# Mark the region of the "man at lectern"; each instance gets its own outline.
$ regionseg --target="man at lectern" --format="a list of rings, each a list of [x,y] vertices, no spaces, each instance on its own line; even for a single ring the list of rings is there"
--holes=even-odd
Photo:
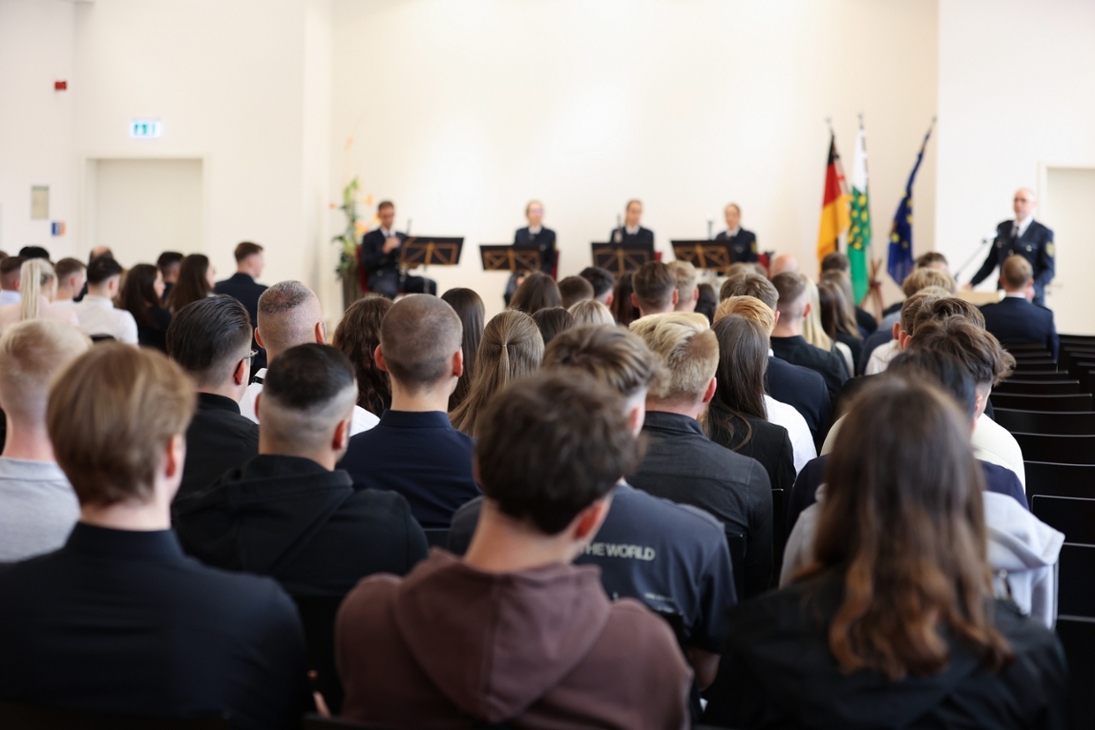
[[[609,242],[614,243],[637,244],[647,244],[654,246],[654,232],[641,226],[641,219],[643,211],[642,202],[634,199],[627,202],[624,224],[614,229],[610,235]]]
[[[527,245],[538,245],[541,256],[541,272],[555,276],[556,252],[556,235],[553,230],[543,227],[542,222],[544,211],[544,206],[539,200],[533,200],[527,204],[525,214],[529,226],[516,230],[514,238],[514,244]]]
[[[732,263],[754,263],[758,261],[758,252],[755,233],[740,227],[741,214],[740,207],[735,203],[729,203],[724,210],[724,214],[727,226],[727,230],[718,234],[716,240],[729,240]]]
[[[437,290],[436,282],[423,277],[407,275],[400,267],[401,247],[407,236],[394,230],[395,206],[389,201],[382,201],[378,207],[379,227],[365,234],[362,239],[360,249],[360,262],[368,275],[367,283],[369,291],[393,299],[400,293],[426,293],[435,295]]]
[[[1054,232],[1034,219],[1036,200],[1033,191],[1025,188],[1017,191],[1013,199],[1014,220],[1002,221],[997,227],[997,234],[985,262],[964,289],[970,289],[986,279],[1012,255],[1022,256],[1030,263],[1033,270],[1035,295],[1032,303],[1045,307],[1045,287],[1055,276]]]

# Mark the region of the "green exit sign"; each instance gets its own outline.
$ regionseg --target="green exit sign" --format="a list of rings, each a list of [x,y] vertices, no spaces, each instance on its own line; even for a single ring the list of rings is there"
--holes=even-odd
[[[150,139],[159,138],[162,134],[162,124],[160,120],[154,119],[133,119],[129,125],[129,132],[131,137],[137,139]]]

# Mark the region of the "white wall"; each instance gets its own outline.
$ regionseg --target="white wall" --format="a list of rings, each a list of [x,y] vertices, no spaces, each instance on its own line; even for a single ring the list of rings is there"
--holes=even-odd
[[[936,0],[885,3],[860,0],[720,0],[615,2],[553,1],[335,0],[332,189],[360,174],[364,192],[396,201],[399,227],[412,217],[416,234],[466,235],[464,258],[458,271],[430,270],[443,287],[468,284],[481,292],[490,310],[498,310],[505,275],[481,273],[478,243],[510,241],[530,197],[545,201],[547,224],[559,232],[562,276],[590,264],[589,241],[605,239],[626,199],[641,197],[660,249],[667,251],[669,238],[705,237],[708,217],[720,228],[722,206],[732,199],[742,204],[745,225],[757,232],[762,248],[795,252],[808,270],[813,270],[828,134],[824,118],[832,116],[849,170],[858,111],[866,112],[877,257],[884,255],[890,220],[936,103]],[[917,184],[916,250],[930,250],[934,223],[934,147],[930,147]]]
[[[12,255],[25,245],[43,245],[56,257],[68,255],[72,249],[76,196],[76,163],[73,152],[73,4],[60,0],[0,0],[0,248]],[[68,223],[68,234],[63,237],[50,237],[50,221],[31,221],[30,216],[30,191],[32,185],[48,185],[50,189],[50,219]],[[56,80],[68,80],[69,91],[53,91]]]
[[[1047,0],[1034,4],[1020,0],[939,0],[939,158],[937,194],[937,246],[955,262],[966,259],[981,237],[992,231],[998,222],[1013,217],[1009,203],[1016,188],[1027,185],[1042,194],[1043,221],[1053,228],[1053,200],[1046,196],[1045,167],[1095,167],[1095,98],[1091,81],[1095,76],[1095,3],[1079,0]],[[1076,241],[1057,239],[1057,271],[1087,271],[1086,282],[1095,268],[1095,250]],[[1068,318],[1090,330],[1090,310],[1057,313],[1063,330],[1070,326]],[[1063,280],[1050,287],[1047,304],[1054,308],[1057,287],[1068,285]],[[990,280],[981,288],[995,288]],[[965,279],[976,270],[973,265]]]

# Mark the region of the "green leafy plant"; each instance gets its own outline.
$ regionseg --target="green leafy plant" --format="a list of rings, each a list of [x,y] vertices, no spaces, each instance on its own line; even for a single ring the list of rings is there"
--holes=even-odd
[[[341,251],[336,273],[341,276],[354,270],[356,263],[356,251],[358,243],[359,229],[364,225],[357,214],[357,194],[360,188],[360,180],[355,176],[344,188],[342,194],[342,203],[338,208],[346,217],[346,225],[342,232],[332,237],[331,242],[341,244]]]

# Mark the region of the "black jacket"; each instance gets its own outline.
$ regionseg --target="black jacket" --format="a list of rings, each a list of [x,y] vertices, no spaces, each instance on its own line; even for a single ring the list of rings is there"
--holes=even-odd
[[[870,335],[876,331],[878,327],[878,322],[873,315],[867,312],[856,305],[855,310],[855,315],[857,326],[864,331],[864,336]]]
[[[770,337],[771,348],[777,357],[793,364],[804,366],[816,371],[824,378],[831,402],[835,402],[836,397],[845,381],[850,377],[842,356],[834,351],[827,351],[810,344],[800,335],[789,337]]]
[[[757,594],[768,587],[772,570],[773,522],[771,486],[767,472],[757,460],[731,451],[713,442],[705,435],[699,422],[687,416],[655,411],[647,411],[642,433],[648,437],[648,446],[638,472],[626,479],[632,486],[662,498],[703,509],[721,522],[728,531],[746,536],[745,597]]]
[[[764,419],[748,416],[743,419],[712,405],[707,416],[709,434],[712,441],[738,454],[756,459],[767,471],[772,489],[784,489],[788,494],[794,483],[796,474],[794,466],[793,450],[787,430],[782,426],[771,423]],[[733,426],[733,434],[724,426],[728,422]],[[749,440],[743,443],[746,436],[751,430]]]
[[[832,401],[827,389],[825,381],[820,374],[809,368],[792,364],[773,356],[768,359],[769,364],[765,377],[767,392],[772,398],[792,406],[803,416],[812,433],[816,447],[820,449],[831,425]]]
[[[514,244],[526,245],[537,244],[541,255],[541,271],[546,274],[551,275],[555,267],[557,255],[556,240],[556,234],[552,229],[542,228],[536,235],[530,234],[528,226],[515,231]]]
[[[0,570],[0,699],[91,712],[169,717],[228,715],[234,728],[299,728],[301,714],[312,706],[307,680],[304,638],[295,607],[275,581],[257,576],[232,574],[205,567],[184,555],[171,531],[122,531],[77,523],[63,549]]]
[[[980,307],[985,319],[985,329],[992,334],[1002,343],[1043,343],[1055,361],[1058,355],[1059,340],[1055,326],[1053,312],[1047,308],[1030,303],[1024,298],[1006,297],[998,303],[988,304]]]
[[[1025,257],[1033,268],[1035,290],[1039,298],[1044,297],[1044,288],[1055,276],[1055,264],[1054,235],[1052,230],[1035,220],[1031,222],[1020,238],[1016,239],[1013,234],[1015,221],[1009,220],[1000,223],[997,228],[997,234],[992,247],[982,266],[972,278],[970,283],[976,285],[988,278],[1011,255],[1016,254]]]
[[[144,326],[138,322],[138,345],[154,348],[166,354],[166,331],[170,323],[172,316],[169,311],[161,307],[151,307],[151,313],[156,325],[155,327]]]
[[[638,232],[634,234],[627,234],[625,227],[622,226],[611,230],[608,240],[611,243],[638,244],[643,244],[654,245],[654,234],[652,230],[640,226]]]
[[[1066,661],[1059,643],[1051,631],[1002,602],[995,602],[995,624],[1016,655],[1015,664],[994,674],[982,668],[980,659],[950,638],[950,667],[933,676],[892,682],[876,672],[860,671],[849,675],[841,671],[829,648],[827,629],[843,599],[843,574],[830,571],[737,606],[730,611],[730,632],[716,683],[706,692],[709,702],[703,722],[736,728],[785,727],[854,730],[872,728],[1015,728],[1065,728],[1068,686]]]
[[[249,275],[237,272],[227,279],[216,283],[214,293],[221,295],[227,295],[235,298],[242,303],[249,313],[253,327],[257,326],[257,310],[259,298],[268,287],[258,283]]]
[[[197,410],[186,432],[187,448],[182,481],[176,500],[189,496],[210,486],[227,472],[241,466],[258,454],[259,429],[257,424],[241,415],[238,403],[230,398],[208,393],[198,393]]]
[[[758,252],[755,233],[739,228],[738,233],[728,239],[726,230],[716,235],[715,240],[722,241],[729,240],[731,255],[731,261],[735,263],[740,262],[754,263],[758,261]]]
[[[173,507],[175,529],[186,552],[212,566],[274,577],[293,595],[344,595],[363,577],[380,572],[403,575],[428,554],[425,536],[413,519],[406,501],[397,494],[372,490],[354,491],[349,475],[342,470],[329,471],[309,459],[287,456],[259,455],[239,469],[228,473],[214,487],[185,499],[176,500]]]
[[[364,234],[360,247],[360,263],[367,273],[370,288],[375,288],[374,281],[378,278],[389,278],[398,281],[402,247],[397,248],[388,253],[382,252],[386,239],[382,231],[378,228]],[[395,236],[403,243],[407,238],[405,234],[394,232]]]

